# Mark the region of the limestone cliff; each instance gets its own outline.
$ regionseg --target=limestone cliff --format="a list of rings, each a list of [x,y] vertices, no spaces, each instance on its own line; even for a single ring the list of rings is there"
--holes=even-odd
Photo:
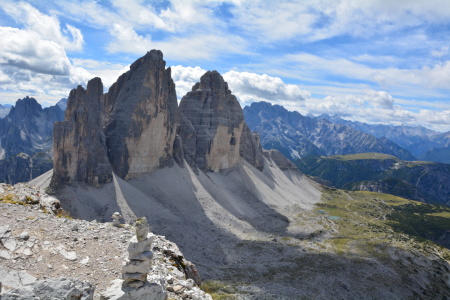
[[[89,82],[86,90],[80,86],[76,89],[72,90],[68,99],[65,121],[56,123],[54,131],[54,173],[51,185],[56,188],[70,182],[82,182],[94,185],[100,185],[112,181],[112,172],[126,180],[144,175],[157,169],[172,164],[174,160],[182,167],[185,159],[193,166],[205,171],[217,171],[234,167],[243,158],[259,170],[263,169],[263,156],[258,134],[251,132],[245,122],[241,106],[218,71],[207,72],[186,96],[184,96],[178,109],[174,82],[171,77],[171,70],[166,68],[161,51],[153,50],[132,64],[129,71],[120,76],[107,93],[103,94],[103,85],[98,77]]]
[[[176,135],[176,123],[178,107],[174,83],[171,77],[171,68],[165,69],[165,63],[162,52],[158,50],[152,50],[132,64],[129,71],[119,77],[116,83],[112,85],[104,99],[105,107],[105,133],[108,150],[108,158],[115,173],[125,179],[136,177],[152,171],[162,166],[172,158],[174,140]]]
[[[262,153],[258,138],[252,134],[245,123],[241,107],[235,96],[231,92],[223,78],[217,71],[209,71],[200,78],[200,82],[194,85],[191,92],[187,93],[180,102],[180,124],[178,132],[183,142],[184,154],[187,161],[193,163],[202,170],[211,171],[217,171],[230,168],[236,165],[242,157],[258,168],[262,168]]]
[[[250,130],[246,123],[244,123],[243,130],[241,137],[240,144],[240,153],[241,157],[258,169],[262,170],[264,166],[263,159],[263,150],[260,142],[260,138],[259,134]]]
[[[64,122],[56,122],[54,132],[54,175],[52,181],[52,187],[58,187],[67,182],[82,182],[95,185],[99,185],[112,181],[112,171],[124,179],[136,177],[152,171],[172,161],[173,147],[176,134],[176,124],[178,110],[175,89],[170,68],[166,69],[161,51],[153,50],[132,64],[129,71],[120,76],[107,93],[103,95],[103,85],[99,78],[92,79],[85,90],[80,86],[70,92]]]
[[[57,187],[64,183],[76,181],[96,185],[106,183],[112,181],[112,172],[108,161],[105,135],[102,130],[102,105],[101,100],[103,93],[103,85],[100,78],[94,78],[88,82],[87,89],[79,86],[71,91],[68,100],[68,104],[65,115],[65,121],[59,122],[55,122],[53,135],[54,147],[54,175],[52,181],[52,186]]]

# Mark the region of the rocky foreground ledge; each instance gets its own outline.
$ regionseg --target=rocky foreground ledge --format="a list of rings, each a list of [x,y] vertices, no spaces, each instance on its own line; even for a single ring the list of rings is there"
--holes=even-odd
[[[71,219],[59,206],[57,199],[48,195],[41,189],[21,184],[14,186],[0,184],[0,295],[2,300],[47,299],[148,299],[146,298],[131,298],[133,293],[122,292],[123,270],[130,270],[129,261],[130,242],[135,236],[135,227],[130,225],[115,226],[111,223],[102,223]],[[212,299],[210,295],[205,293],[199,288],[200,280],[194,266],[184,259],[177,246],[163,237],[149,233],[147,243],[151,261],[145,264],[149,269],[142,280],[145,285],[151,285],[156,293],[152,299]]]

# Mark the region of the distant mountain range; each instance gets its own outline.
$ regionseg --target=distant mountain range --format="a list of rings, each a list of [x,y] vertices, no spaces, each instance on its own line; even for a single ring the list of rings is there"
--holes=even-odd
[[[323,115],[318,117],[304,116],[297,112],[290,112],[281,106],[259,101],[244,108],[244,114],[249,128],[253,131],[259,132],[262,146],[266,149],[277,149],[292,161],[303,173],[315,177],[318,182],[338,188],[382,192],[428,203],[450,204],[450,165],[444,164],[450,162],[450,133],[441,133],[419,126],[415,127],[384,125],[372,125],[360,122],[351,122],[335,116]],[[424,160],[417,162],[417,158]]]
[[[283,107],[265,102],[258,102],[244,108],[244,113],[246,121],[250,129],[260,133],[262,146],[266,149],[276,149],[292,160],[313,155],[340,155],[370,152],[375,152],[387,154],[395,156],[405,160],[414,160],[415,158],[410,152],[392,141],[384,137],[378,138],[371,134],[363,132],[347,125],[334,123],[324,118],[306,117],[297,112],[290,112]]]
[[[308,157],[296,160],[296,164],[302,172],[311,176],[320,178],[320,182],[342,189],[381,192],[423,202],[450,205],[450,165],[441,163],[417,161],[412,162],[408,161],[403,161],[393,156],[376,153],[365,153],[340,156],[316,157]]]
[[[324,114],[318,117],[319,118],[325,119],[333,123],[345,125],[353,128],[362,132],[370,134],[378,138],[386,138],[412,153],[417,159],[421,160],[450,163],[450,132],[440,133],[421,126],[399,126],[376,124],[368,124],[360,122],[356,122],[345,120],[337,116],[332,116]]]
[[[17,182],[27,181],[47,171],[52,168],[52,149],[53,143],[52,136],[54,121],[60,121],[64,119],[64,112],[61,108],[67,100],[63,98],[61,102],[54,106],[43,108],[34,98],[27,97],[17,101],[15,105],[11,107],[8,113],[5,117],[0,119],[0,182],[4,182],[13,184]]]

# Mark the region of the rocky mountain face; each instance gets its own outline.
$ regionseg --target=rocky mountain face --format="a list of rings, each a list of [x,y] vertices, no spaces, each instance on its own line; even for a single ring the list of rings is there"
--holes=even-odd
[[[176,132],[177,106],[175,87],[170,75],[170,68],[166,70],[161,51],[152,50],[132,64],[128,72],[120,76],[116,83],[111,86],[108,92],[104,95],[102,81],[98,78],[91,79],[85,91],[81,86],[71,91],[68,100],[65,121],[56,123],[54,133],[54,174],[52,185],[56,187],[68,182],[84,182],[90,184],[99,185],[112,181],[112,171],[125,179],[140,176],[163,166],[171,160]]]
[[[409,199],[430,203],[434,203],[450,205],[450,189],[447,184],[450,179],[450,165],[431,162],[412,162],[404,161],[392,156],[373,153],[367,153],[365,154],[323,157],[310,157],[297,160],[296,164],[302,172],[309,175],[318,177],[331,183],[334,187],[352,190],[370,191],[386,193],[403,197]]]
[[[113,172],[123,179],[129,179],[139,177],[157,169],[173,164],[174,160],[182,165],[185,158],[193,166],[205,171],[217,171],[227,169],[236,165],[242,157],[261,170],[263,166],[262,149],[257,135],[251,132],[245,124],[241,107],[218,72],[207,72],[186,96],[181,101],[179,109],[170,68],[166,69],[161,51],[153,50],[132,64],[128,72],[120,76],[104,95],[101,79],[95,78],[88,82],[86,91],[80,86],[70,92],[64,121],[55,123],[54,138],[54,169],[52,187],[60,187],[69,182],[82,182],[94,185],[101,185],[111,181]]]
[[[143,175],[165,165],[171,161],[173,152],[173,144],[175,139],[178,108],[174,83],[171,77],[171,68],[165,69],[165,62],[161,51],[152,50],[132,64],[129,71],[118,78],[117,82],[113,84],[104,98],[104,112],[106,144],[108,151],[108,157],[113,171],[122,178],[127,179]]]
[[[263,165],[262,152],[258,135],[251,133],[244,121],[242,109],[235,96],[231,94],[227,84],[216,70],[203,75],[198,83],[180,101],[180,125],[178,131],[184,146],[184,154],[188,161],[194,162],[196,166],[205,171],[209,170],[216,171],[228,169],[236,165],[242,156],[256,167],[262,169]]]
[[[101,184],[111,181],[112,177],[111,170],[107,158],[106,139],[102,129],[101,98],[103,94],[103,86],[100,78],[94,78],[88,82],[86,90],[80,86],[70,92],[65,121],[56,122],[54,126],[54,163],[55,185],[73,180],[94,184]]]
[[[292,160],[312,155],[337,155],[370,152],[376,152],[388,154],[396,156],[406,160],[413,160],[414,156],[411,153],[385,138],[377,138],[370,134],[364,133],[346,125],[336,124],[324,119],[306,117],[297,112],[289,112],[281,106],[263,102],[254,103],[244,108],[245,119],[250,129],[260,133],[262,146],[266,149],[276,149]]]
[[[371,134],[378,138],[386,138],[412,153],[418,159],[445,163],[450,162],[448,158],[450,142],[450,132],[442,133],[431,130],[421,126],[406,126],[404,125],[398,126],[378,124],[368,124],[360,122],[344,120],[338,116],[330,116],[325,114],[318,117],[321,118],[326,119],[333,123],[346,125],[366,133]]]
[[[4,118],[9,112],[11,108],[11,106],[7,105],[1,105],[0,103],[0,118]]]
[[[15,106],[13,106],[6,117],[0,120],[0,166],[0,182],[14,183],[22,181],[27,181],[48,171],[52,166],[52,142],[53,122],[64,119],[64,113],[58,105],[52,106],[44,109],[34,98],[27,97],[17,101]]]

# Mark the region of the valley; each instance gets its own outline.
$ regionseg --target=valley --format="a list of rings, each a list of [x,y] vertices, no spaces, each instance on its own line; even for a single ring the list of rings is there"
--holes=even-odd
[[[450,165],[441,163],[418,161],[403,161],[393,156],[376,153],[362,153],[349,155],[321,157],[306,157],[295,161],[300,170],[306,174],[317,177],[332,186],[349,190],[364,190],[391,194],[422,202],[448,205],[450,200],[450,192],[447,188],[450,172]]]

